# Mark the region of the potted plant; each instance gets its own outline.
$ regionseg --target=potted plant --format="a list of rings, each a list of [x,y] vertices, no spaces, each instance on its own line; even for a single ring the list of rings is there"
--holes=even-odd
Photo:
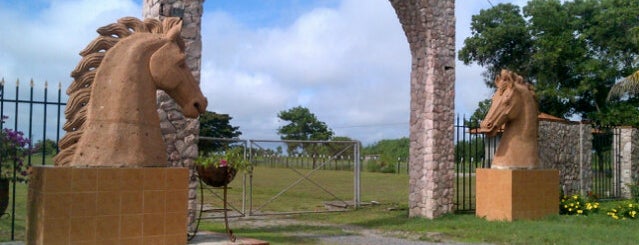
[[[26,182],[28,179],[28,170],[30,166],[29,163],[25,163],[23,160],[25,156],[29,153],[29,146],[30,142],[28,138],[25,138],[22,132],[4,128],[0,133],[0,216],[5,213],[9,202],[9,182]],[[7,118],[3,115],[3,121]]]
[[[231,147],[222,152],[217,152],[201,155],[195,162],[196,169],[201,180],[208,185],[215,187],[221,187],[231,182],[238,171],[243,172],[250,171],[251,165],[244,155],[244,147]]]

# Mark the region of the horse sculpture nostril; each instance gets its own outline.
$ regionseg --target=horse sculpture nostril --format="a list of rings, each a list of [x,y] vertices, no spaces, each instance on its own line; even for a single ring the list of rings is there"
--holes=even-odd
[[[207,104],[206,102],[202,103],[201,101],[197,101],[193,103],[193,107],[201,114],[203,114],[205,112],[206,108],[206,104]]]

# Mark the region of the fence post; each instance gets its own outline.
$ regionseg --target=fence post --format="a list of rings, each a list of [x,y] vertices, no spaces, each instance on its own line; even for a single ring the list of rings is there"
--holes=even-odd
[[[614,159],[619,159],[620,163],[615,165],[620,167],[620,179],[619,183],[622,198],[631,198],[632,194],[630,186],[637,184],[637,174],[636,172],[637,168],[636,163],[639,158],[639,153],[635,150],[638,146],[639,135],[637,129],[630,127],[621,127],[615,129],[615,134],[614,147],[619,147],[619,150],[613,152],[618,152],[619,156]]]

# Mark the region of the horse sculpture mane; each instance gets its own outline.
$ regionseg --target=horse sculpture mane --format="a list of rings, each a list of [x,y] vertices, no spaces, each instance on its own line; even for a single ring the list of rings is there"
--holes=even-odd
[[[54,158],[55,166],[166,166],[166,149],[159,130],[159,119],[157,115],[155,101],[155,90],[160,89],[167,91],[180,105],[187,117],[196,117],[205,110],[207,103],[189,70],[184,63],[184,43],[180,36],[182,21],[178,18],[166,18],[163,22],[153,19],[140,20],[132,17],[125,17],[112,24],[97,29],[99,36],[80,52],[82,59],[71,73],[74,80],[67,90],[69,98],[65,111],[66,122],[62,128],[68,133],[59,141],[60,153]],[[171,84],[172,80],[180,81],[179,84]]]
[[[496,77],[495,82],[497,89],[492,99],[492,103],[490,109],[482,123],[479,131],[494,136],[504,127],[504,131],[492,163],[491,168],[502,169],[534,169],[539,167],[537,138],[538,130],[538,107],[536,97],[532,85],[524,81],[522,77],[513,72],[506,70],[502,70],[500,74]]]

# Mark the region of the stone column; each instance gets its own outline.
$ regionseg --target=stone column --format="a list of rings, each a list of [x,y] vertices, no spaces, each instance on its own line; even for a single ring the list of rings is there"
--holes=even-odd
[[[453,211],[454,147],[453,141],[454,131],[454,111],[455,51],[455,31],[454,0],[389,0],[395,10],[406,34],[412,55],[410,119],[410,146],[409,215],[430,218],[434,218]]]
[[[622,127],[617,129],[616,127],[613,142],[613,152],[616,152],[615,148],[620,147],[619,151],[620,157],[619,156],[620,165],[620,184],[621,196],[624,198],[630,198],[632,197],[629,185],[636,185],[638,180],[639,175],[637,165],[636,163],[639,159],[639,130],[631,127]]]
[[[167,151],[169,158],[169,165],[187,167],[190,169],[189,201],[189,215],[188,219],[189,231],[193,231],[197,205],[196,198],[198,180],[194,173],[193,164],[198,155],[197,142],[197,137],[199,133],[199,122],[195,119],[188,119],[183,116],[178,106],[167,94],[162,91],[158,91],[158,112],[160,117],[163,136],[167,147]],[[201,56],[201,18],[203,11],[203,0],[144,0],[143,13],[143,18],[162,18],[171,14],[170,8],[183,8],[183,21],[182,38],[185,40],[187,60],[186,61],[199,84],[200,78]]]
[[[585,197],[592,189],[593,176],[592,165],[592,146],[593,142],[592,127],[589,123],[584,122],[580,122],[579,127],[579,155],[580,183],[580,194]]]

